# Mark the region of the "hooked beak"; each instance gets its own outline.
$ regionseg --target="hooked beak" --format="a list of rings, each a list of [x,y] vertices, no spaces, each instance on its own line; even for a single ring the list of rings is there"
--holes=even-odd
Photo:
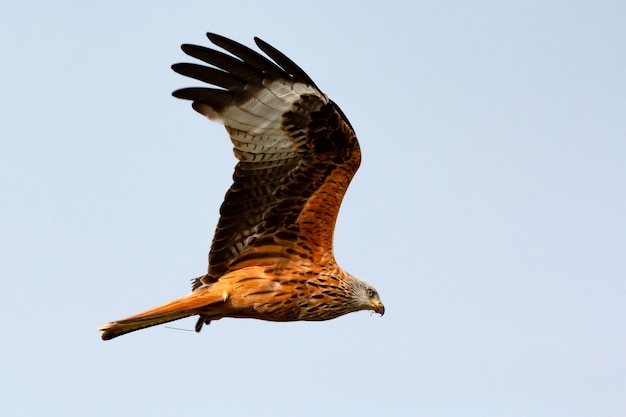
[[[383,304],[380,300],[372,300],[371,302],[374,308],[374,311],[382,316],[383,316],[385,312],[385,308]]]

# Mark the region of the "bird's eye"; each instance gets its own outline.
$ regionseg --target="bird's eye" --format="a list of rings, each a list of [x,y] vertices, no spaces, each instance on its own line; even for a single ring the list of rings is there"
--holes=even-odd
[[[374,290],[373,290],[369,288],[367,290],[367,295],[369,298],[373,298],[375,295],[375,294]]]

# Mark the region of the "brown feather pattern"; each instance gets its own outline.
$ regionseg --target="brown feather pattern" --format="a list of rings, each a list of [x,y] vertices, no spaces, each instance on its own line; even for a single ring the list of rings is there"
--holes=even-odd
[[[322,93],[304,71],[278,50],[257,38],[256,44],[270,59],[234,41],[215,34],[208,34],[209,40],[231,54],[200,46],[182,45],[183,51],[211,66],[188,63],[176,64],[171,67],[178,73],[214,86],[185,88],[172,93],[175,97],[191,100],[194,109],[209,118],[223,123],[231,139],[238,162],[233,175],[233,183],[225,197],[209,254],[208,273],[194,281],[191,294],[140,314],[102,326],[104,340],[124,333],[190,315],[200,315],[196,331],[205,323],[224,317],[244,317],[275,321],[308,320],[327,320],[353,311],[368,309],[383,313],[384,308],[372,286],[340,269],[333,256],[333,233],[342,199],[361,161],[360,148],[353,129],[339,108]]]

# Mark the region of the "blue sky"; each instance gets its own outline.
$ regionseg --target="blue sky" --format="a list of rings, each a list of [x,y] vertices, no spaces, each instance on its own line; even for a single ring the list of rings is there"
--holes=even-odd
[[[4,335],[0,350],[2,375],[0,414],[8,416],[212,415],[509,416],[623,416],[626,412],[626,69],[626,6],[622,1],[428,2],[273,2],[131,2],[118,6],[106,2],[23,2],[6,3],[1,14],[0,185],[5,198],[0,206],[1,323]],[[235,161],[226,132],[169,95],[173,90],[198,84],[172,72],[169,65],[188,60],[179,47],[183,42],[207,45],[206,31],[219,33],[251,46],[257,35],[293,58],[344,111],[357,131],[364,159],[343,203],[335,237],[336,257],[344,268],[376,285],[388,310],[383,318],[363,312],[324,323],[279,323],[226,319],[213,323],[198,335],[161,326],[103,343],[95,327],[187,293],[190,279],[205,273],[208,247]],[[193,318],[172,325],[192,330]]]

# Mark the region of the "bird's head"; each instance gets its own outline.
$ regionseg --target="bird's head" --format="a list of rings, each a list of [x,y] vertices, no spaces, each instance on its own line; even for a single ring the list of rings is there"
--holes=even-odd
[[[352,280],[354,291],[354,298],[353,298],[355,310],[372,310],[381,315],[382,316],[385,312],[385,308],[376,289],[372,285],[361,279],[350,274],[349,275],[351,282]]]

